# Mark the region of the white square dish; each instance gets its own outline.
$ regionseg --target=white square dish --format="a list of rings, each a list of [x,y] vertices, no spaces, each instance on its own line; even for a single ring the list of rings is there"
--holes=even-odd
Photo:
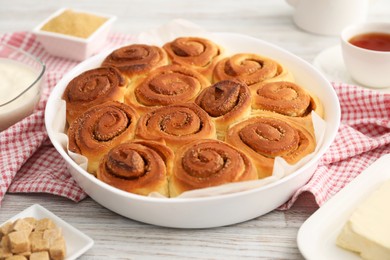
[[[45,48],[52,55],[80,61],[84,60],[94,54],[104,46],[109,32],[114,21],[117,19],[116,16],[80,10],[71,10],[76,12],[95,15],[101,17],[107,18],[107,20],[93,33],[86,39],[54,32],[42,31],[41,28],[50,20],[64,12],[67,8],[63,8],[58,10],[43,21],[33,29],[33,32],[36,36],[38,40]]]
[[[38,204],[34,204],[21,212],[15,215],[0,225],[0,226],[10,221],[14,221],[20,218],[33,217],[37,219],[48,218],[54,221],[56,225],[62,229],[62,233],[64,237],[66,242],[67,252],[65,260],[71,260],[76,259],[84,253],[93,246],[94,242],[91,238],[83,233],[60,218],[45,208]]]
[[[390,179],[390,171],[388,171],[390,164],[390,155],[385,155],[376,161],[345,187],[327,202],[310,217],[304,223],[299,230],[297,238],[298,246],[303,256],[307,259],[326,260],[326,259],[343,260],[356,260],[361,259],[359,255],[341,248],[336,245],[336,240],[344,225],[358,205],[385,181]]]

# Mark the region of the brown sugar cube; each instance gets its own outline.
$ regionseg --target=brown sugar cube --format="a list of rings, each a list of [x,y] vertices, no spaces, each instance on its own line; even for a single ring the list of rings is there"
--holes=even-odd
[[[43,238],[44,231],[42,230],[38,231],[34,231],[30,234],[29,238],[31,243],[31,251],[34,252],[44,251],[49,249],[50,245],[48,240]]]
[[[13,226],[13,222],[8,222],[6,223],[0,227],[0,234],[2,235],[6,235],[12,231]]]
[[[56,227],[55,223],[50,219],[48,218],[44,218],[39,220],[36,222],[35,230],[37,231],[42,230],[51,229]]]
[[[64,239],[62,238],[55,240],[53,244],[51,246],[49,251],[51,259],[57,260],[61,260],[65,258],[66,252],[66,244]]]
[[[43,235],[43,239],[44,239],[48,240],[50,244],[51,244],[62,235],[61,229],[59,228],[55,228],[51,229],[48,229],[44,231]]]
[[[27,217],[23,219],[28,222],[29,224],[30,222],[30,224],[33,228],[34,230],[35,228],[35,224],[36,226],[37,219],[33,217]]]
[[[29,260],[50,260],[49,253],[47,251],[43,251],[41,252],[35,252],[30,255]]]
[[[26,232],[24,231],[16,231],[9,233],[8,236],[10,243],[11,252],[15,254],[30,251],[30,241]]]
[[[10,243],[8,235],[4,236],[3,236],[0,243],[1,247],[2,248],[10,251]]]
[[[31,241],[31,251],[33,252],[48,251],[50,247],[50,245],[49,240],[41,238],[42,239],[35,239]]]
[[[25,258],[29,258],[30,254],[31,256],[31,251],[27,251],[25,252],[17,254],[20,255],[27,257]]]
[[[44,231],[34,231],[30,233],[29,238],[31,242],[34,240],[39,239],[43,239],[43,237]]]
[[[13,227],[13,231],[27,231],[29,234],[33,229],[34,227],[27,221],[23,219],[18,219],[18,220],[14,222]]]
[[[0,259],[4,259],[13,255],[11,251],[7,248],[6,249],[2,248],[0,248]]]
[[[9,257],[8,257],[4,260],[26,260],[28,259],[24,256],[20,255],[14,255]]]

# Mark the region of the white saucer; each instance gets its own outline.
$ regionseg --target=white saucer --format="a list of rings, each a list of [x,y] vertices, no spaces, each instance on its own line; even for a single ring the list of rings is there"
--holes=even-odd
[[[349,74],[344,64],[343,57],[342,58],[341,46],[337,45],[324,50],[316,56],[313,62],[313,65],[320,70],[321,73],[332,82],[341,83],[346,83],[366,88],[377,91],[382,92],[390,93],[390,88],[370,88],[354,81]]]

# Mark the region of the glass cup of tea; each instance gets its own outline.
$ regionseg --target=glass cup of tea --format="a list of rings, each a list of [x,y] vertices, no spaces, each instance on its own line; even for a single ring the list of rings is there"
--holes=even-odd
[[[390,88],[390,22],[371,22],[352,25],[345,28],[341,34],[341,48],[345,65],[352,79],[366,87],[375,88]]]

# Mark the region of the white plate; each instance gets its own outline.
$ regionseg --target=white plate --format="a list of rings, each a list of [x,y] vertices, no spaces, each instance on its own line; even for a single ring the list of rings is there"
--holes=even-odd
[[[334,260],[355,260],[362,259],[356,254],[348,251],[341,248],[336,245],[336,239],[342,228],[351,215],[354,210],[359,204],[385,181],[390,179],[390,154],[383,156],[371,165],[319,209],[309,218],[304,223],[299,230],[297,240],[298,246],[302,254],[306,259],[325,260],[331,259]]]
[[[342,55],[341,47],[338,45],[326,49],[317,55],[312,63],[316,67],[331,81],[339,83],[346,83],[363,87],[368,88],[357,82],[352,79],[347,70],[344,63]],[[381,92],[390,93],[390,88],[385,88],[379,89],[369,88],[369,89]]]
[[[81,63],[61,79],[53,90],[48,100],[45,112],[45,123],[48,134],[54,146],[65,160],[70,172],[75,180],[86,192],[92,198],[105,207],[117,213],[132,219],[156,225],[180,228],[205,228],[229,225],[245,221],[262,215],[280,206],[292,196],[294,192],[308,181],[316,169],[319,160],[332,143],[337,133],[340,120],[340,110],[338,98],[329,81],[310,64],[298,57],[272,44],[245,35],[226,33],[212,33],[206,37],[222,46],[231,53],[238,53],[243,52],[258,53],[272,58],[285,65],[294,75],[296,81],[322,100],[325,112],[325,120],[327,124],[323,141],[317,152],[310,161],[291,174],[277,181],[262,187],[240,192],[209,197],[191,198],[155,198],[142,196],[126,192],[115,188],[99,180],[84,170],[67,155],[66,146],[60,139],[64,135],[61,130],[56,128],[55,124],[58,119],[59,106],[63,92],[69,81],[87,69],[98,67],[109,52],[104,52]],[[172,31],[170,41],[179,36]]]
[[[86,235],[57,216],[45,208],[38,204],[34,204],[11,218],[0,225],[2,225],[10,221],[14,221],[20,218],[33,217],[37,219],[48,218],[54,221],[56,225],[62,229],[62,232],[66,242],[67,252],[65,260],[71,260],[76,259],[84,253],[93,246],[94,242],[91,238]]]

